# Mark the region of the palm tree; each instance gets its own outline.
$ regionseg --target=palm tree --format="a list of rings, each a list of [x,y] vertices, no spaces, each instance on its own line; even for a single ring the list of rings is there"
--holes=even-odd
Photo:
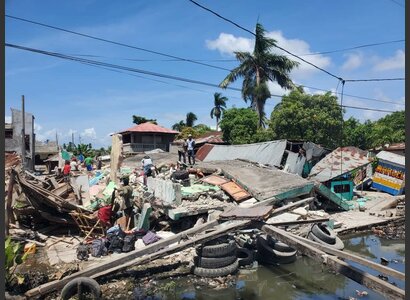
[[[190,112],[188,114],[187,112],[186,119],[186,123],[185,123],[187,127],[192,127],[194,126],[194,122],[197,120],[197,116],[194,113]]]
[[[210,114],[211,118],[213,119],[214,115],[216,119],[216,130],[218,130],[219,121],[226,107],[226,101],[228,101],[228,98],[224,96],[221,95],[221,93],[214,93],[214,106],[211,111]]]
[[[245,102],[250,101],[252,108],[258,113],[259,119],[259,127],[264,126],[265,113],[264,108],[266,100],[272,96],[267,85],[268,80],[275,81],[283,88],[290,89],[294,86],[289,76],[290,71],[300,63],[290,60],[286,56],[275,54],[270,52],[271,48],[276,45],[276,40],[269,38],[264,35],[265,31],[261,24],[256,23],[255,44],[253,53],[245,52],[234,52],[237,59],[241,64],[232,70],[220,84],[220,87],[225,88],[230,84],[237,80],[239,77],[243,77],[242,92],[242,96]]]
[[[173,126],[172,124],[172,129],[180,132],[182,131],[183,127],[184,127],[187,125],[183,122],[185,121],[180,120],[182,121],[178,121],[180,122],[174,124]]]

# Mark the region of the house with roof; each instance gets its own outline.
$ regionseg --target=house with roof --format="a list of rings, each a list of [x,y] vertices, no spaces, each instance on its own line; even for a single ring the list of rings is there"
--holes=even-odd
[[[164,151],[169,152],[170,147],[170,143],[173,142],[176,136],[180,132],[154,124],[150,122],[146,122],[118,132],[122,136],[123,152],[126,153],[144,152],[156,149],[160,149]]]

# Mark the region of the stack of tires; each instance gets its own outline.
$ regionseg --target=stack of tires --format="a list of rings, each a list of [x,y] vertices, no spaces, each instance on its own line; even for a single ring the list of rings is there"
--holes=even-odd
[[[314,241],[319,243],[333,248],[339,250],[343,250],[344,248],[344,243],[329,226],[323,223],[321,224],[314,224],[308,234],[307,238]]]
[[[257,253],[256,257],[258,262],[261,264],[273,265],[280,264],[286,264],[294,262],[296,259],[296,255],[297,251],[296,250],[281,242],[273,239],[270,235],[265,236],[258,236],[256,246],[257,244]]]
[[[232,274],[236,272],[239,266],[238,261],[236,254],[237,248],[235,240],[227,240],[223,242],[214,241],[200,246],[196,248],[197,256],[194,257],[194,266],[193,273],[198,276],[205,277],[214,277],[225,276]]]

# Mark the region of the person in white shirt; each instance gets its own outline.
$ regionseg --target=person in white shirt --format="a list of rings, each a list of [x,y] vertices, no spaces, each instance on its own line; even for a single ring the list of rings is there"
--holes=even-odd
[[[188,161],[190,165],[195,165],[195,155],[194,151],[195,145],[195,140],[193,139],[191,134],[189,134],[188,137],[187,143],[188,157]],[[192,162],[194,163],[191,163],[191,159],[192,157]]]

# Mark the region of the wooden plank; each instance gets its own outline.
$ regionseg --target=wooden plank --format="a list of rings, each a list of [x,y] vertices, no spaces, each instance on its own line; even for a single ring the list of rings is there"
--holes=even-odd
[[[15,181],[15,177],[14,172],[10,172],[10,176],[8,185],[7,198],[6,205],[5,224],[5,232],[7,237],[9,234],[9,228],[10,224],[15,224],[16,222],[13,212],[12,207],[12,201],[13,189]]]
[[[269,224],[269,225],[276,226],[282,226],[297,225],[313,223],[320,223],[324,222],[329,221],[329,218],[321,218],[319,219],[313,219],[303,220],[289,221],[285,221],[281,222],[281,221]]]
[[[331,269],[381,294],[389,299],[405,299],[405,291],[364,271],[360,270],[337,258],[329,255],[323,251],[318,249],[303,241],[290,235],[285,231],[271,226],[265,225],[260,229],[277,239],[300,251],[302,254],[306,255],[319,262],[326,264]]]
[[[54,189],[58,189],[59,188],[59,184],[57,182],[54,177],[50,177],[49,180],[54,188]]]
[[[349,252],[345,250],[343,251],[337,250],[327,246],[293,234],[290,233],[288,234],[292,236],[313,246],[329,254],[331,254],[341,258],[350,260],[365,266],[369,267],[387,275],[392,276],[398,279],[405,281],[405,274],[393,269],[374,262],[355,254]]]
[[[311,202],[316,198],[314,197],[311,197],[303,199],[302,200],[287,204],[287,205],[280,207],[277,209],[273,211],[272,216],[281,212],[283,212],[295,207],[301,206],[301,205],[310,203]],[[271,205],[278,200],[274,197],[271,198],[257,203],[256,203],[253,205],[254,207],[267,205]]]
[[[106,262],[99,264],[75,273],[60,280],[46,283],[30,290],[24,294],[28,297],[33,297],[46,294],[55,290],[61,289],[64,285],[72,279],[82,276],[91,276],[100,272],[117,267],[120,267],[126,263],[136,258],[153,253],[161,249],[174,243],[179,242],[184,238],[197,233],[201,232],[218,225],[218,221],[215,220],[187,230],[168,238],[147,246],[142,249],[138,249],[130,252]]]

